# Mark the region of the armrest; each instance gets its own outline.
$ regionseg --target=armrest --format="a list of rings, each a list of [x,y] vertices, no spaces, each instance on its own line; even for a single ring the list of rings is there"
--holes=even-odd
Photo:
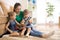
[[[0,16],[0,24],[3,24],[7,22],[7,17],[5,16]]]
[[[5,16],[0,16],[0,34],[1,36],[4,32],[5,34],[5,24],[7,21],[7,17]]]

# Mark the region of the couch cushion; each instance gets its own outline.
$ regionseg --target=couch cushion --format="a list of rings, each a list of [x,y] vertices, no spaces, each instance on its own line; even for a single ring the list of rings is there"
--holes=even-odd
[[[7,18],[3,16],[1,16],[0,19],[0,35],[2,35],[5,31],[5,23],[7,22]]]
[[[0,16],[0,24],[6,23],[7,21],[7,17],[4,16]]]
[[[5,24],[1,24],[0,27],[0,35],[2,35],[5,31]]]

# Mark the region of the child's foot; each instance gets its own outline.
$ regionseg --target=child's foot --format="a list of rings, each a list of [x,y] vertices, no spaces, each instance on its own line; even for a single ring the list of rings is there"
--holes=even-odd
[[[54,33],[54,31],[50,32],[48,34],[44,34],[43,37],[43,38],[47,38],[53,35]]]
[[[26,37],[29,37],[29,35],[26,35]]]

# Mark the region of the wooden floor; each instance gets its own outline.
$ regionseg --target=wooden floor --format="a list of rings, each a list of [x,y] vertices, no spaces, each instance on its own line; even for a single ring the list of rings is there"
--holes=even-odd
[[[44,38],[36,37],[31,36],[27,38],[25,37],[8,37],[8,35],[6,35],[1,38],[0,39],[1,40],[60,40],[60,29],[58,25],[54,25],[50,27],[49,25],[45,26],[47,25],[38,25],[36,28],[37,30],[42,32],[45,33],[49,33],[51,31],[55,31],[54,34],[53,36],[52,34],[52,36],[48,38]]]

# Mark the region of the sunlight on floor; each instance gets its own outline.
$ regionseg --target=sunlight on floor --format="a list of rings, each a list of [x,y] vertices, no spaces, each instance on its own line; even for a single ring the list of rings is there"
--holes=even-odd
[[[9,40],[7,39],[13,40],[24,40],[22,39],[29,40],[60,40],[60,30],[58,26],[59,25],[55,25],[51,27],[43,25],[37,25],[39,26],[35,27],[38,31],[45,33],[50,33],[48,32],[54,31],[54,35],[52,35],[52,36],[45,39],[43,38],[36,37],[30,36],[29,38],[21,37],[23,38],[19,37],[9,37],[8,35],[4,35],[1,39],[6,40],[4,39]],[[17,39],[15,39],[15,38],[16,38]]]

